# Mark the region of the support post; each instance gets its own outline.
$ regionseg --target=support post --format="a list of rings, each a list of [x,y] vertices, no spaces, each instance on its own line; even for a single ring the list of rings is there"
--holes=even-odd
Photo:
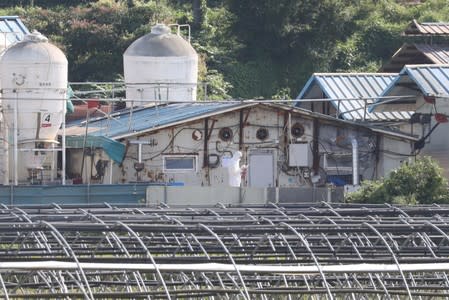
[[[114,160],[110,159],[110,164],[109,162],[110,166],[109,179],[109,184],[112,184],[112,180],[113,176],[112,177],[113,169],[113,161]]]
[[[314,174],[319,174],[320,163],[319,148],[319,138],[320,124],[317,118],[313,118],[313,136],[312,149],[313,163],[312,167]]]
[[[62,101],[64,102],[63,109],[62,128],[62,153],[61,179],[62,185],[66,185],[66,121],[65,123],[66,115],[66,106],[65,99]],[[83,154],[83,159],[84,157],[84,153]],[[86,123],[86,127],[88,126]],[[84,147],[83,150],[84,151]]]
[[[80,175],[83,182],[83,176],[85,160],[85,151],[87,139],[88,132],[89,118],[89,105],[87,109],[86,122],[86,126],[85,133],[83,141],[83,146],[82,151],[83,151],[82,155],[82,159],[81,170]],[[64,143],[65,145],[65,140]]]
[[[241,109],[239,115],[239,150],[242,151],[243,149],[244,138],[243,135],[244,124],[243,115],[243,109]]]
[[[205,168],[209,166],[208,161],[208,149],[209,131],[209,118],[205,118],[204,123],[204,135],[203,133],[204,138],[204,142],[203,157],[203,168]]]
[[[55,147],[53,142],[51,145],[52,150],[51,153],[52,157],[51,160],[51,164],[50,181],[53,182],[54,180],[55,164],[56,157],[55,154]]]
[[[14,185],[18,185],[18,93],[16,90],[16,98],[14,104],[14,123],[13,127],[14,149],[14,155],[13,153],[14,159]]]

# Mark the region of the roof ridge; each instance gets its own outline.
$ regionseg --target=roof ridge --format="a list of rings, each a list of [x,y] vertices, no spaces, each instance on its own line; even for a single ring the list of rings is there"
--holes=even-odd
[[[434,68],[449,67],[449,63],[447,64],[416,64],[404,65],[403,69],[408,68],[417,68],[421,67],[424,68],[430,68],[428,67]]]
[[[378,73],[374,72],[326,72],[328,73],[324,72],[322,73],[320,72],[319,72],[311,74],[314,76],[329,76],[336,75],[334,76],[351,75],[351,76],[358,75],[363,75],[382,76],[394,76],[399,74],[397,73],[391,72],[393,73],[386,72],[382,72]]]

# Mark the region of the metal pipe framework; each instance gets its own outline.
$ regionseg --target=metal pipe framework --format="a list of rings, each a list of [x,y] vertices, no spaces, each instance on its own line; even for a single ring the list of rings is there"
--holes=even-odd
[[[449,206],[418,206],[406,207],[387,205],[350,205],[322,203],[234,207],[219,206],[206,208],[132,207],[92,206],[80,207],[52,205],[44,207],[0,207],[0,297],[7,299],[102,298],[137,299],[274,299],[338,299],[342,298],[359,299],[429,299],[433,297],[447,299],[449,294]]]

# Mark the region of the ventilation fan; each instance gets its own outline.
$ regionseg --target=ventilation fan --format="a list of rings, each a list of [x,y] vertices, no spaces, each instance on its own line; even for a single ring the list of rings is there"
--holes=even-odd
[[[233,137],[233,133],[231,128],[227,127],[223,127],[225,128],[220,129],[219,134],[219,138],[223,141],[231,141]]]
[[[268,138],[269,134],[268,130],[265,128],[259,128],[256,132],[256,138],[263,141],[264,140],[266,140]]]
[[[304,126],[297,122],[298,123],[294,123],[291,128],[291,135],[296,138],[297,138],[301,137],[304,133],[305,129],[304,131]]]

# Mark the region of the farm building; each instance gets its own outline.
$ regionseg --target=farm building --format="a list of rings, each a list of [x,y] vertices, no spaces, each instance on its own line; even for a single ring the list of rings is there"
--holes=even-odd
[[[399,73],[405,65],[430,64],[449,64],[449,45],[432,44],[416,43],[404,43],[391,58],[390,60],[381,67],[380,72],[392,72]]]
[[[421,140],[417,143],[415,147],[422,155],[429,155],[438,161],[445,171],[446,177],[449,177],[449,158],[447,154],[449,150],[449,141],[447,137],[447,124],[442,124],[448,122],[446,117],[449,113],[449,65],[413,65],[409,66],[405,66],[398,76],[385,90],[381,96],[391,96],[412,95],[408,99],[402,98],[396,101],[383,101],[381,100],[371,107],[371,111],[379,111],[412,110],[416,112],[412,118],[412,122],[422,124],[423,128],[421,135]]]
[[[420,22],[413,20],[404,31],[402,34],[410,39],[416,39],[416,43],[404,43],[394,54],[389,61],[382,66],[379,71],[382,72],[400,72],[405,65],[430,64],[449,64],[449,46],[444,39],[445,37],[449,36],[449,23],[441,22]]]
[[[381,94],[384,90],[395,78],[398,74],[366,73],[315,73],[310,78],[297,97],[298,101],[296,105],[299,107],[323,114],[329,115],[341,119],[360,122],[372,122],[405,121],[411,116],[410,112],[376,113],[369,113],[368,108]],[[318,101],[305,101],[314,99]]]
[[[403,35],[420,39],[417,43],[405,43],[379,71],[393,73],[317,73],[313,74],[298,96],[297,106],[339,118],[368,124],[386,126],[420,138],[414,147],[414,153],[430,156],[437,160],[446,171],[449,166],[447,155],[449,148],[444,126],[439,126],[449,112],[447,84],[449,55],[449,47],[442,38],[449,35],[448,24],[439,22],[421,23],[413,20],[405,30]],[[432,118],[436,113],[439,119]],[[445,171],[448,178],[449,172]]]
[[[69,125],[67,129],[67,161],[69,177],[75,180],[82,178],[83,183],[126,183],[133,182],[178,183],[182,185],[207,186],[229,185],[229,168],[225,165],[239,150],[242,154],[241,164],[249,165],[242,185],[252,187],[297,187],[330,182],[340,185],[357,183],[359,179],[372,179],[384,176],[409,156],[415,138],[405,134],[354,123],[286,105],[269,103],[248,102],[192,103],[162,105],[118,112],[110,117],[92,119],[88,123],[80,122]],[[90,150],[82,151],[83,145]]]
[[[390,127],[396,130],[413,134],[414,130],[408,122],[413,112],[408,110],[387,112],[369,112],[369,107],[382,93],[385,89],[397,76],[397,74],[389,73],[315,73],[310,78],[297,97],[298,101],[296,106],[316,112],[332,116],[336,118],[375,126]]]
[[[410,36],[420,36],[430,38],[440,36],[448,36],[449,32],[448,23],[444,22],[419,22],[414,19],[407,27],[404,31],[403,35]]]
[[[185,57],[182,51],[176,58],[147,52],[128,57],[134,66],[125,75],[128,108],[112,112],[116,106],[95,100],[80,100],[73,116],[87,116],[86,120],[71,120],[66,128],[65,117],[67,63],[63,64],[58,72],[47,67],[56,65],[52,56],[45,62],[42,73],[50,78],[27,87],[26,72],[3,82],[24,85],[34,97],[43,85],[47,93],[42,100],[54,99],[58,102],[33,102],[28,97],[25,109],[10,101],[24,91],[14,86],[4,90],[3,112],[12,122],[14,146],[4,148],[3,158],[13,157],[14,186],[6,175],[6,186],[0,186],[1,217],[0,228],[0,268],[1,296],[6,299],[28,299],[81,298],[86,299],[159,298],[163,299],[196,298],[281,299],[350,297],[356,299],[375,297],[380,298],[446,297],[449,286],[447,256],[448,207],[437,205],[407,207],[392,204],[360,205],[324,202],[312,205],[299,203],[315,199],[295,194],[294,204],[278,196],[273,202],[258,196],[254,202],[225,203],[207,193],[212,188],[229,200],[237,189],[240,194],[256,190],[268,191],[268,187],[304,187],[326,185],[357,185],[361,179],[376,179],[385,175],[409,157],[422,140],[394,129],[407,127],[410,118],[414,121],[444,109],[441,101],[448,93],[415,95],[414,99],[425,105],[434,100],[433,110],[408,104],[405,108],[424,112],[412,115],[408,110],[397,112],[369,112],[368,106],[389,87],[394,97],[395,82],[412,76],[412,70],[400,76],[381,75],[315,75],[304,95],[307,99],[327,98],[307,110],[269,101],[194,102],[196,94],[196,54]],[[49,166],[54,177],[59,173],[62,185],[47,185],[43,178],[37,186],[26,173],[17,173],[21,164],[29,170],[43,170]],[[167,71],[163,83],[137,82],[144,71],[157,69]],[[174,187],[178,206],[148,196],[153,187],[166,194]],[[146,38],[167,41],[160,35],[170,35],[166,29],[160,26]],[[33,49],[47,42],[34,33]],[[167,103],[175,95],[185,103]],[[343,87],[354,93],[332,94]],[[414,78],[404,86],[423,85]],[[382,78],[386,80],[380,88],[372,83]],[[192,203],[187,201],[189,190],[195,192]],[[329,88],[322,83],[328,80],[338,82]],[[59,82],[56,92],[47,83]],[[351,102],[340,102],[342,97],[351,98]],[[30,153],[28,157],[20,155],[20,151]],[[186,75],[183,79],[176,78],[179,73]],[[12,71],[8,64],[1,69]],[[170,61],[170,68],[161,64]],[[5,135],[1,142],[9,141]]]

